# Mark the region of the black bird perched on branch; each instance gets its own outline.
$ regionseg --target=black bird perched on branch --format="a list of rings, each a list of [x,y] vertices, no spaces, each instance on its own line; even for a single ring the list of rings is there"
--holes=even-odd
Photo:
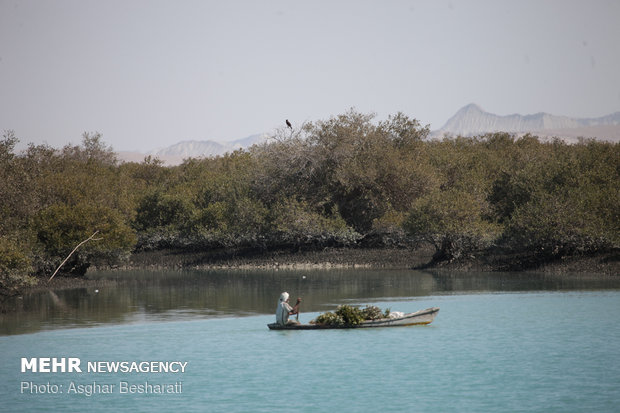
[[[286,119],[286,124],[292,131],[292,125],[288,119]]]

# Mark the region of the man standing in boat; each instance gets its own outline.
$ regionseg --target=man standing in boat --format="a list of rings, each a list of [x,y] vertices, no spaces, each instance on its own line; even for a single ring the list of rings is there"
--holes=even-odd
[[[289,295],[287,292],[283,292],[280,296],[276,312],[276,322],[281,325],[292,324],[297,324],[300,322],[293,320],[289,320],[290,315],[298,314],[299,310],[299,305],[301,301],[301,298],[297,298],[296,305],[292,308],[288,302],[289,300]]]

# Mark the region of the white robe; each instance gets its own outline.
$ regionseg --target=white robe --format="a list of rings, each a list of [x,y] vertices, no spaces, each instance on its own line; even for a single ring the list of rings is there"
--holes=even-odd
[[[276,322],[281,325],[284,325],[288,323],[289,319],[289,313],[294,309],[285,301],[280,301],[278,304],[276,312]]]

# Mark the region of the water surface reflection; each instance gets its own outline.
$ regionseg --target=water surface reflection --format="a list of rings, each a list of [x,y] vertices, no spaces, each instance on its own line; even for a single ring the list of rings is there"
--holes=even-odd
[[[41,330],[113,323],[127,323],[201,317],[237,316],[273,313],[280,292],[286,290],[294,297],[303,296],[302,312],[314,312],[332,310],[338,304],[346,302],[367,303],[412,297],[458,293],[563,290],[620,289],[620,277],[609,277],[553,275],[537,273],[462,273],[426,272],[407,270],[356,270],[281,271],[136,271],[91,273],[89,277],[115,281],[103,287],[50,291],[18,297],[9,303],[16,311],[0,315],[0,335],[34,332]]]

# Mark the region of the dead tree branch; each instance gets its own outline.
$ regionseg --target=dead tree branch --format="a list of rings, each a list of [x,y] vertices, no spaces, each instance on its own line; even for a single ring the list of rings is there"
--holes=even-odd
[[[58,267],[49,279],[49,281],[51,281],[60,269],[66,262],[77,249],[87,242],[91,240],[100,240],[103,238],[94,238],[95,236],[99,231],[97,230],[88,238],[78,244],[64,260]]]

